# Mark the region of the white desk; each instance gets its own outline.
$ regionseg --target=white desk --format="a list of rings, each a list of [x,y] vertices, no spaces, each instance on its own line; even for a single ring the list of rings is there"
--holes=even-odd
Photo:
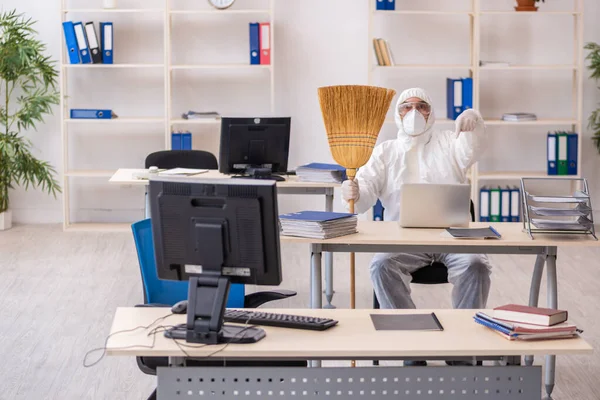
[[[286,176],[286,181],[277,182],[277,190],[279,194],[316,195],[325,195],[325,211],[333,211],[333,203],[334,189],[341,186],[339,183],[329,183],[307,182],[300,181],[297,176]],[[145,169],[136,169],[120,168],[113,174],[109,180],[111,184],[141,186],[146,187],[145,204],[144,212],[146,218],[150,218],[150,208],[149,199],[147,192],[148,181],[143,179],[138,179],[133,177],[134,173],[138,173],[146,171]],[[335,308],[331,303],[334,294],[333,287],[333,259],[332,254],[326,252],[325,266],[326,264],[326,288],[325,293],[327,301],[326,308]],[[229,178],[229,175],[222,174],[215,170],[210,170],[209,172],[193,176],[190,178],[219,179]]]
[[[544,266],[547,268],[547,307],[557,309],[558,305],[556,258],[558,247],[600,247],[600,241],[596,241],[589,235],[544,235],[536,234],[533,241],[523,230],[522,223],[492,223],[495,229],[502,235],[501,239],[472,240],[466,239],[455,239],[446,235],[443,229],[404,229],[394,222],[359,221],[358,233],[333,239],[321,240],[281,236],[281,242],[310,244],[311,258],[311,308],[321,308],[321,252],[382,252],[397,253],[401,252],[414,253],[420,252],[433,253],[518,254],[537,255],[532,275],[529,299],[529,305],[538,306],[540,287]],[[554,386],[555,357],[549,356],[546,365],[546,390],[550,396]],[[478,227],[489,226],[491,223],[472,223],[471,226]],[[531,366],[533,357],[527,357],[526,362]]]
[[[253,385],[250,399],[261,398],[257,391],[286,390],[282,398],[294,398],[291,390],[310,390],[312,398],[327,398],[313,395],[313,390],[338,390],[342,381],[342,390],[358,391],[367,389],[369,395],[375,382],[390,393],[421,390],[436,389],[435,396],[426,397],[438,399],[451,394],[451,390],[470,390],[469,396],[459,398],[475,398],[473,390],[489,390],[489,399],[506,398],[506,390],[521,390],[519,385],[525,385],[527,391],[518,398],[540,399],[541,366],[520,366],[520,356],[527,354],[543,355],[590,354],[593,350],[583,338],[529,342],[509,341],[473,321],[474,310],[306,310],[265,309],[265,311],[336,318],[339,325],[322,332],[265,327],[266,337],[257,343],[204,346],[200,344],[187,344],[184,348],[187,355],[197,358],[210,357],[221,360],[292,360],[296,359],[343,360],[366,360],[381,359],[398,360],[414,358],[437,359],[450,359],[468,356],[504,360],[508,366],[459,367],[296,368],[292,367],[177,368],[185,354],[177,344],[159,333],[153,338],[147,334],[157,326],[184,323],[186,315],[172,315],[148,328],[115,334],[107,342],[107,354],[111,356],[160,356],[173,357],[171,367],[158,370],[158,395],[165,394],[177,383],[187,384],[193,381],[194,394],[204,391],[207,395],[218,388],[214,396],[227,399],[227,391],[249,389],[248,380],[235,378],[253,377]],[[435,312],[445,331],[375,331],[369,314],[401,314]],[[117,308],[110,334],[140,326],[147,326],[160,317],[170,314],[170,310],[163,308]],[[281,385],[275,389],[268,379],[277,377],[273,385]],[[294,384],[307,383],[302,388]],[[192,388],[184,388],[183,395]],[[312,380],[320,377],[323,381]]]

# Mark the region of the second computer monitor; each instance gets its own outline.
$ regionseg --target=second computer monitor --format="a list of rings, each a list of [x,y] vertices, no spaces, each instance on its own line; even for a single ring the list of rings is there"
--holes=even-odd
[[[223,117],[221,124],[221,135],[219,165],[219,171],[228,174],[244,174],[257,169],[269,169],[272,174],[282,174],[287,173],[289,148],[291,117],[239,118]]]

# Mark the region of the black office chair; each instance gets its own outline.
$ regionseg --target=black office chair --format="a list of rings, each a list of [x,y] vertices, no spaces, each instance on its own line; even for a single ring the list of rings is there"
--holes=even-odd
[[[150,168],[152,165],[162,169],[183,168],[204,169],[218,169],[218,162],[216,157],[210,152],[199,150],[166,150],[154,152],[148,155],[145,160],[145,168]]]

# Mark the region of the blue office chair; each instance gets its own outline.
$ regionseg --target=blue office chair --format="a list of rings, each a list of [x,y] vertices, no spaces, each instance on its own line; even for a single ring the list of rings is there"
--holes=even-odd
[[[136,307],[170,307],[174,304],[188,298],[188,281],[160,280],[157,275],[151,224],[151,219],[146,219],[132,224],[132,229],[137,252],[143,286],[144,303]],[[261,292],[245,295],[245,288],[243,284],[231,284],[227,304],[227,308],[255,308],[269,301],[295,296],[297,292],[286,290],[276,290]],[[137,364],[141,371],[150,375],[156,375],[157,367],[168,366],[168,357],[136,357]],[[258,361],[254,362],[244,361],[229,361],[226,365],[233,366],[306,366],[306,361],[299,360],[297,361]],[[225,362],[216,360],[194,360],[189,363],[195,366],[223,366]],[[156,400],[156,390],[150,395],[149,400]]]

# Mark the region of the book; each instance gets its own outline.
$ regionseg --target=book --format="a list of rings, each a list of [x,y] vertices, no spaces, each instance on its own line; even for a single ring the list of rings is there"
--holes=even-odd
[[[279,220],[281,234],[285,236],[293,236],[320,239],[327,239],[351,234],[357,232],[357,214],[316,211],[303,211],[280,215]]]
[[[455,238],[468,239],[485,239],[492,238],[497,239],[501,238],[500,233],[496,231],[493,227],[490,226],[486,228],[447,228],[446,230],[451,236]]]
[[[538,340],[561,339],[573,338],[577,337],[582,331],[577,329],[566,331],[545,332],[531,333],[519,333],[507,328],[501,324],[494,322],[480,316],[481,313],[477,313],[474,317],[474,321],[490,330],[508,340],[516,340],[529,341]]]
[[[494,308],[492,317],[495,319],[499,319],[508,321],[519,322],[535,325],[552,326],[564,322],[568,319],[568,312],[564,310],[559,310],[513,304],[508,304],[506,305]]]
[[[300,181],[328,183],[340,183],[346,179],[345,168],[337,164],[317,163],[311,163],[309,164],[303,165],[296,168],[296,174]]]
[[[511,322],[498,319],[496,319],[482,312],[477,312],[476,317],[487,320],[513,332],[519,334],[530,334],[553,333],[559,332],[566,333],[573,333],[578,330],[576,325],[567,323],[562,323],[551,326],[545,326],[528,324]]]

